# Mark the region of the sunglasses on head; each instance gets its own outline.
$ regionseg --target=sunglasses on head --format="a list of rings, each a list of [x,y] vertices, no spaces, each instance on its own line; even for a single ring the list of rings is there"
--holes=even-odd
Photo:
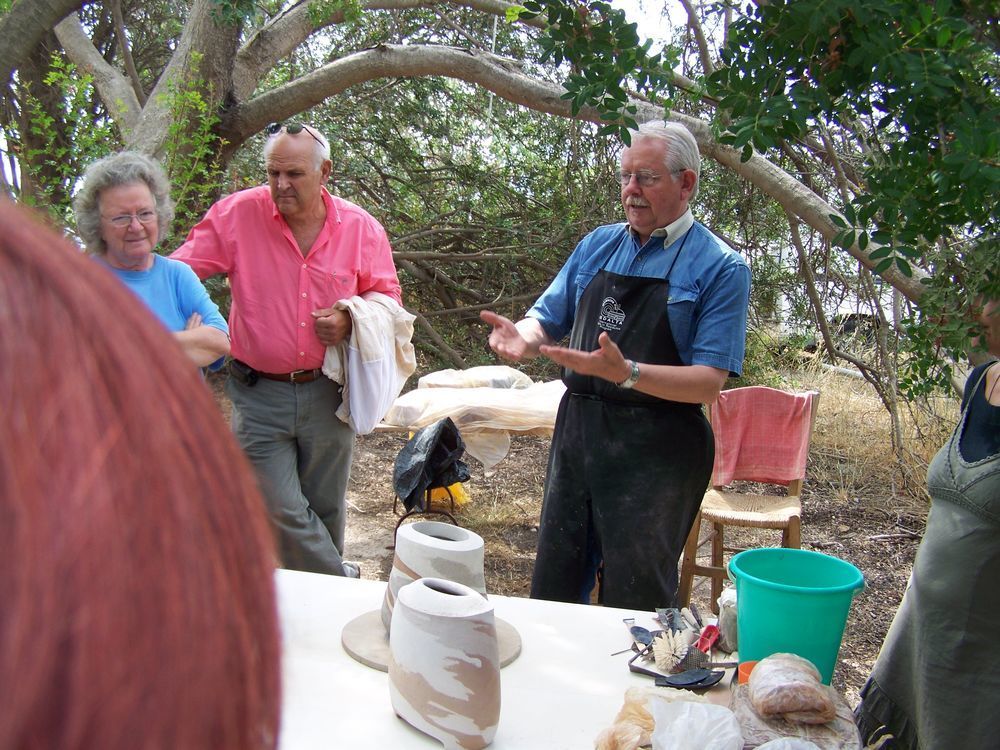
[[[291,123],[273,122],[266,126],[265,131],[269,137],[275,136],[283,131],[291,135],[295,135],[303,131],[307,132],[316,142],[325,148],[325,145],[312,131],[309,127],[302,123],[295,122]]]

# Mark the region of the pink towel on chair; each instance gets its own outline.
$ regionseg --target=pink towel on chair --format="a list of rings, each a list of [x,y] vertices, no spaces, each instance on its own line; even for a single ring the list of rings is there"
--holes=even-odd
[[[716,452],[713,473],[713,485],[724,486],[737,479],[769,483],[786,483],[804,477],[809,445],[812,393],[792,393],[761,386],[754,386],[723,391],[711,410],[711,420],[716,442]]]

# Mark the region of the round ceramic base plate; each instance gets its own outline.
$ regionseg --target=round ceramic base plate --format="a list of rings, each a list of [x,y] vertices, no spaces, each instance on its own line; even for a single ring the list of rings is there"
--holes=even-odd
[[[388,672],[389,650],[389,641],[382,623],[380,610],[373,610],[355,618],[346,624],[342,632],[342,646],[352,658],[365,665],[384,672]],[[520,654],[522,645],[520,635],[514,627],[501,618],[495,618],[499,649],[500,667],[505,667],[514,661]]]

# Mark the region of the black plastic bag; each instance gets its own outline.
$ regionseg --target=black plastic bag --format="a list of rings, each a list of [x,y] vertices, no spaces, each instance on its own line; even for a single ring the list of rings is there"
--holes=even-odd
[[[428,490],[467,481],[471,475],[466,463],[460,460],[465,448],[460,432],[452,419],[446,417],[418,430],[400,451],[395,461],[393,484],[396,494],[408,512],[416,508],[422,511],[427,511],[426,494]]]

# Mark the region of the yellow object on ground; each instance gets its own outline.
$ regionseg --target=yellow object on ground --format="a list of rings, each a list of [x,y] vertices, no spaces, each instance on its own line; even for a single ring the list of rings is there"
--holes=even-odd
[[[431,490],[430,499],[431,506],[447,510],[451,508],[453,499],[455,508],[463,506],[471,501],[471,497],[461,482],[453,484],[446,488],[439,487]],[[449,490],[452,494],[449,498]]]
[[[461,482],[457,482],[445,488],[439,487],[431,489],[429,501],[430,509],[447,510],[451,509],[453,504],[455,508],[463,506],[471,501],[471,497]],[[414,432],[409,430],[408,437],[412,439]],[[450,490],[451,496],[448,495]]]

